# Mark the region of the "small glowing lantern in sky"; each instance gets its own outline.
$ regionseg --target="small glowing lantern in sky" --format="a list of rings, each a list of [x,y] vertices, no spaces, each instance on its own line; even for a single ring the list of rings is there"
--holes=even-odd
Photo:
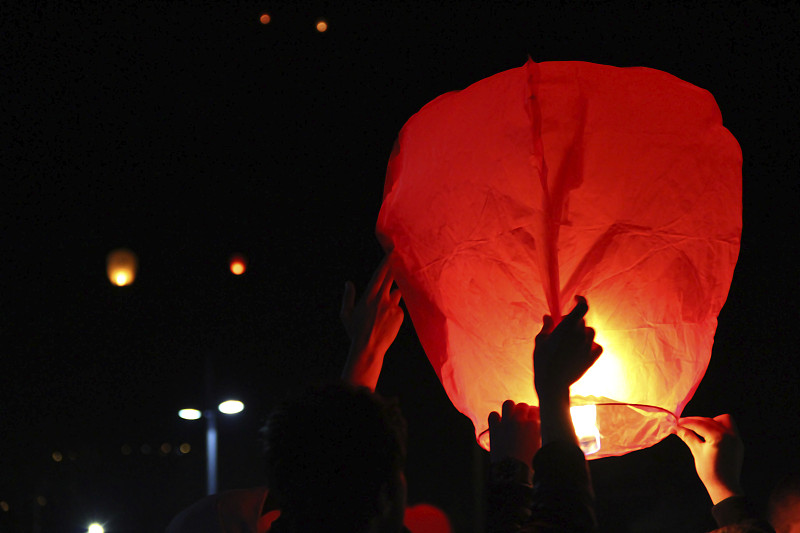
[[[328,28],[328,24],[325,20],[321,19],[316,22],[316,30],[321,33],[322,33],[326,32]]]
[[[271,16],[267,13],[265,12],[260,14],[259,19],[259,20],[262,25],[266,25],[270,23],[271,21]]]
[[[120,248],[114,250],[107,255],[107,275],[112,284],[119,286],[123,286],[130,285],[135,279],[138,268],[138,260],[136,255],[130,250],[124,248]]]
[[[377,232],[385,249],[391,252],[391,266],[423,347],[453,404],[473,421],[479,443],[488,448],[487,416],[507,399],[539,405],[533,388],[532,343],[545,313],[558,318],[570,309],[575,295],[586,296],[590,308],[585,320],[605,350],[595,365],[571,388],[573,421],[585,453],[591,458],[622,454],[654,444],[668,435],[706,372],[719,312],[726,299],[738,254],[741,231],[741,150],[723,123],[712,94],[661,71],[644,68],[619,68],[580,62],[529,63],[506,71],[435,99],[420,110],[403,126],[389,161]]]
[[[239,254],[236,254],[231,257],[229,264],[230,271],[235,275],[241,275],[245,273],[247,267],[247,263],[245,257]]]

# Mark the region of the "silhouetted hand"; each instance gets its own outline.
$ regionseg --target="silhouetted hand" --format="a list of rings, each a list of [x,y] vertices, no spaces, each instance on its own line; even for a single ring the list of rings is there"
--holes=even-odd
[[[577,303],[571,312],[563,318],[555,329],[553,318],[547,315],[543,316],[543,328],[536,338],[533,360],[535,388],[541,402],[543,396],[562,396],[568,393],[569,386],[579,379],[594,363],[602,352],[602,347],[594,342],[595,331],[591,328],[586,327],[583,318],[588,310],[586,299],[581,296],[576,296]]]
[[[374,391],[381,371],[384,355],[396,337],[404,317],[403,311],[399,306],[401,295],[398,289],[391,290],[394,279],[390,272],[387,255],[376,270],[362,297],[356,302],[355,288],[352,282],[346,282],[341,308],[340,317],[351,342],[347,360],[342,375],[343,379],[355,385],[365,386]]]
[[[530,467],[535,454],[541,446],[539,415],[538,407],[528,405],[524,403],[515,404],[512,400],[506,400],[502,406],[502,416],[496,412],[492,412],[488,418],[490,437],[490,457],[492,462],[498,462],[508,457],[521,461]]]
[[[695,417],[680,418],[677,433],[689,448],[694,458],[697,473],[707,490],[714,505],[731,496],[743,494],[739,480],[743,461],[744,447],[733,420],[728,413],[713,418]]]

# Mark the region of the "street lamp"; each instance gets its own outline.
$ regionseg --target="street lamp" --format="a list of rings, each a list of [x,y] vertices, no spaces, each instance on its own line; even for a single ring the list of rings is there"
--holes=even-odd
[[[206,422],[207,477],[207,494],[211,495],[217,493],[217,473],[218,469],[217,464],[218,453],[217,448],[217,422],[216,424],[217,411],[227,415],[234,415],[244,410],[244,404],[238,400],[227,400],[220,403],[215,410],[210,408],[201,413],[199,410],[190,408],[182,409],[178,412],[179,417],[188,420],[195,420],[200,418],[204,418]]]
[[[217,492],[218,453],[217,448],[217,411],[227,415],[237,414],[244,410],[244,405],[240,400],[228,399],[218,404],[217,409],[209,407],[202,411],[192,408],[180,409],[178,413],[180,418],[188,420],[196,420],[204,417],[206,424],[207,480],[207,494],[211,495]],[[205,355],[205,406],[211,406],[214,402],[215,394],[213,361],[210,354]]]

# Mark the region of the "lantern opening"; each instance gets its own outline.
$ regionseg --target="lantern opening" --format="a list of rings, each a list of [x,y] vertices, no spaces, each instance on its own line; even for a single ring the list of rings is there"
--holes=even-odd
[[[585,455],[589,455],[595,453],[600,450],[601,446],[600,434],[596,423],[597,409],[596,405],[570,406],[570,412],[574,428],[581,448]]]

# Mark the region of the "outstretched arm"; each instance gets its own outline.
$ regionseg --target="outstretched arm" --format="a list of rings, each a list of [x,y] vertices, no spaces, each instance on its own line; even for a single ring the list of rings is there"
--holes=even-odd
[[[346,282],[341,308],[340,317],[350,340],[350,346],[347,359],[342,374],[342,378],[353,385],[364,386],[374,391],[380,374],[385,354],[389,347],[396,337],[404,317],[403,311],[399,306],[401,295],[398,289],[391,290],[394,279],[389,268],[388,256],[386,256],[378,267],[365,291],[357,303],[355,288],[352,282]]]
[[[579,297],[575,309],[556,326],[552,318],[545,315],[542,330],[537,337],[534,352],[535,387],[539,398],[539,409],[507,400],[502,407],[502,417],[494,411],[489,417],[492,466],[489,496],[489,532],[592,531],[597,527],[594,512],[594,497],[584,455],[578,445],[569,410],[569,387],[582,376],[601,354],[602,348],[593,342],[594,330],[586,327],[583,318],[589,308],[584,298]],[[535,476],[531,487],[531,457]],[[536,423],[537,413],[541,423]]]

